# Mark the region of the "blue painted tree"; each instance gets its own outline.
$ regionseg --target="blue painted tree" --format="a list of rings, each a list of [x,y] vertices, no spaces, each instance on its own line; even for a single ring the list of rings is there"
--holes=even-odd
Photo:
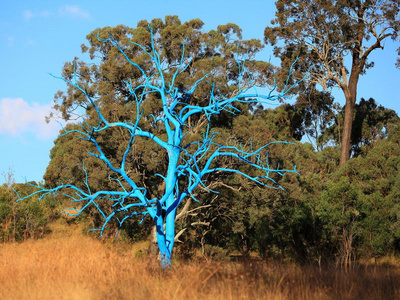
[[[235,173],[246,178],[260,186],[271,188],[281,188],[274,176],[282,176],[288,172],[296,172],[296,170],[276,169],[270,167],[266,150],[272,143],[288,143],[273,141],[257,149],[221,144],[214,141],[218,133],[212,130],[210,123],[215,116],[224,112],[236,113],[243,104],[252,105],[266,101],[274,101],[285,96],[293,86],[286,85],[279,94],[274,83],[267,94],[260,94],[255,85],[255,81],[247,66],[246,54],[233,53],[237,66],[237,83],[233,92],[227,97],[220,95],[206,73],[188,89],[184,89],[176,83],[178,78],[191,67],[191,58],[185,55],[186,41],[181,42],[181,57],[174,66],[165,62],[155,41],[155,36],[151,31],[151,39],[149,45],[145,46],[133,41],[128,42],[138,48],[140,53],[148,58],[143,65],[136,63],[133,59],[111,34],[107,38],[96,36],[97,41],[110,49],[116,49],[125,59],[124,63],[133,66],[139,73],[140,81],[125,80],[121,83],[129,93],[125,96],[135,100],[128,103],[135,106],[135,113],[130,120],[109,121],[103,114],[101,106],[93,95],[79,80],[82,74],[74,69],[73,76],[59,77],[85,97],[97,117],[97,122],[83,118],[80,129],[65,129],[61,136],[75,134],[97,150],[88,154],[102,162],[115,174],[111,179],[118,183],[119,188],[112,190],[93,190],[90,186],[87,173],[83,164],[85,176],[84,185],[64,184],[51,188],[37,186],[37,191],[29,196],[39,194],[41,198],[52,193],[61,193],[79,205],[80,209],[68,208],[66,213],[72,216],[78,216],[90,206],[95,207],[104,220],[102,226],[96,229],[101,235],[111,220],[117,220],[120,228],[128,218],[139,216],[143,220],[147,215],[154,220],[162,267],[170,266],[175,237],[175,221],[177,209],[181,203],[190,198],[196,200],[196,189],[200,186],[208,190],[208,181],[213,173],[224,174]],[[127,159],[137,138],[143,138],[165,152],[165,158],[159,156],[160,160],[167,159],[167,167],[164,174],[153,174],[162,179],[164,189],[159,197],[151,197],[147,187],[142,185],[131,177],[127,168]],[[128,133],[129,139],[119,161],[113,161],[99,140],[100,134],[111,130],[122,130]],[[248,173],[242,170],[225,167],[217,162],[222,158],[236,160],[255,169],[255,173]],[[187,101],[200,86],[209,86],[208,100],[194,104]],[[193,130],[190,119],[198,120],[197,131],[201,127],[202,139],[188,142],[185,136]],[[159,106],[158,115],[144,115],[143,105],[151,101]],[[141,123],[144,119],[153,125],[149,131],[142,128]],[[99,201],[107,201],[112,209],[106,211],[99,205]]]

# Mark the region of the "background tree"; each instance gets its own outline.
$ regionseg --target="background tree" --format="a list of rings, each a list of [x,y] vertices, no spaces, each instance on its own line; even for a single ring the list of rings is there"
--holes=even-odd
[[[274,52],[281,60],[281,66],[284,73],[296,57],[300,57],[300,62],[296,70],[301,73],[310,70],[310,81],[320,85],[326,90],[333,86],[337,86],[342,90],[346,100],[341,141],[340,166],[343,166],[350,156],[352,127],[354,118],[354,111],[357,98],[357,88],[360,75],[365,74],[366,70],[374,65],[368,59],[372,51],[383,47],[384,40],[388,38],[397,39],[400,27],[399,0],[381,0],[377,1],[363,0],[339,0],[331,1],[315,0],[311,1],[279,0],[276,4],[276,19],[270,22],[275,26],[265,28],[265,42],[275,45]]]
[[[301,132],[301,136],[306,135],[308,141],[314,145],[315,149],[319,151],[329,144],[323,140],[324,133],[335,123],[335,108],[337,108],[338,104],[334,103],[334,99],[329,92],[319,91],[314,86],[310,86],[302,93],[298,96],[295,104],[291,106],[296,112],[301,123],[301,126],[298,126],[298,131]]]
[[[224,82],[233,83],[225,87],[229,92],[227,97],[213,81],[212,72],[204,74],[200,69],[201,77],[188,86],[179,84],[198,71],[192,69],[196,58],[184,49],[191,46],[186,44],[185,39],[175,39],[172,48],[157,48],[167,41],[162,38],[163,33],[150,25],[146,30],[142,27],[139,31],[144,37],[143,45],[133,41],[125,41],[133,46],[134,53],[124,43],[120,44],[108,30],[98,31],[94,37],[110,53],[119,52],[124,62],[120,62],[120,67],[126,64],[131,65],[132,79],[123,80],[117,79],[123,87],[114,91],[94,90],[86,84],[91,81],[86,68],[82,63],[80,69],[76,69],[77,61],[70,66],[74,71],[61,78],[75,90],[75,98],[70,99],[86,107],[89,115],[97,118],[83,118],[80,129],[70,128],[63,135],[78,134],[82,140],[88,142],[87,154],[98,159],[99,163],[109,168],[115,175],[109,178],[116,182],[118,187],[110,190],[94,189],[90,186],[90,176],[83,165],[84,176],[82,185],[64,184],[51,188],[37,186],[38,190],[27,197],[38,194],[42,196],[61,191],[73,201],[82,204],[69,215],[79,215],[89,206],[96,207],[104,221],[101,227],[97,229],[101,234],[111,219],[116,219],[121,227],[127,219],[140,215],[143,219],[148,215],[154,220],[162,265],[168,267],[171,262],[171,255],[175,240],[175,223],[177,207],[188,198],[196,199],[195,189],[200,186],[210,191],[213,186],[209,173],[222,177],[226,174],[238,174],[260,186],[280,188],[276,178],[296,170],[283,169],[271,167],[266,150],[269,145],[282,142],[271,142],[258,147],[252,145],[237,147],[218,143],[214,138],[218,133],[213,131],[210,126],[214,116],[226,112],[240,111],[236,104],[248,104],[257,103],[261,100],[277,100],[289,91],[289,87],[277,95],[272,92],[265,96],[258,94],[255,85],[259,78],[252,71],[252,64],[247,65],[248,49],[241,47],[238,41],[234,49],[219,48],[222,53],[226,53],[237,69],[232,72],[226,72],[221,76],[227,76]],[[159,187],[157,192],[135,179],[135,173],[131,172],[133,165],[127,165],[127,158],[132,156],[133,145],[141,139],[159,151],[158,159],[165,162],[167,166],[162,173],[150,174],[152,185]],[[103,142],[113,130],[124,132],[129,138],[125,140],[120,139],[122,151],[117,155],[111,155],[116,149]],[[111,115],[103,114],[101,109],[122,100],[130,115],[125,118],[114,119],[111,109]],[[221,167],[214,162],[221,158],[228,158],[245,163],[237,168]],[[227,35],[238,29],[230,24],[219,29]],[[195,102],[197,91],[207,90],[208,97]],[[97,93],[105,94],[105,99],[99,103],[96,98]],[[172,25],[179,23],[177,18],[166,17],[166,22],[172,21]],[[247,172],[248,166],[257,169],[257,173],[251,175]],[[147,105],[151,106],[150,114],[146,114],[144,109]],[[234,55],[229,54],[231,49],[236,51]],[[62,111],[68,117],[69,110]]]
[[[391,110],[377,104],[373,98],[366,100],[361,97],[361,101],[355,105],[355,118],[353,123],[351,139],[351,154],[355,157],[362,153],[362,149],[381,139],[384,139],[388,137],[388,129],[398,122],[399,118],[395,111]],[[344,108],[335,114],[334,119],[334,123],[331,123],[329,127],[327,127],[320,138],[321,143],[337,145],[340,143],[340,135],[344,117]]]
[[[57,205],[48,198],[41,202],[38,201],[38,197],[33,197],[23,203],[17,204],[15,192],[22,196],[26,196],[37,190],[32,187],[32,184],[37,184],[32,182],[32,183],[6,185],[0,186],[0,242],[12,242],[23,241],[32,238],[40,238],[49,232],[48,224],[51,220]]]

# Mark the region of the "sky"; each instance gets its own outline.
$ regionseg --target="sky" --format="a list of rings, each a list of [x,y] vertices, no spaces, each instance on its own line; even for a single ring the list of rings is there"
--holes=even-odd
[[[49,154],[60,129],[60,124],[53,120],[49,123],[45,123],[45,117],[50,113],[55,93],[66,88],[65,84],[49,74],[60,75],[64,63],[76,57],[83,57],[80,46],[84,43],[86,35],[96,28],[121,24],[135,27],[138,21],[145,19],[162,18],[167,15],[178,15],[182,22],[199,17],[205,24],[204,30],[214,29],[219,25],[230,22],[235,23],[243,29],[243,38],[258,38],[262,40],[264,29],[274,17],[275,11],[274,1],[262,0],[251,0],[246,2],[234,0],[204,0],[200,1],[166,0],[141,1],[133,0],[96,1],[80,0],[75,2],[42,0],[31,1],[27,0],[9,1],[2,0],[0,6],[0,185],[6,180],[2,175],[12,170],[16,182],[41,181],[49,161]],[[361,77],[358,92],[358,99],[373,97],[379,104],[395,110],[400,115],[400,70],[395,68],[396,51],[400,44],[387,40],[384,51],[377,50],[372,53],[371,58],[375,63],[375,67],[368,71],[366,76]],[[272,49],[267,46],[262,55],[266,60],[272,57]],[[335,100],[343,104],[343,95],[338,91],[334,91]]]

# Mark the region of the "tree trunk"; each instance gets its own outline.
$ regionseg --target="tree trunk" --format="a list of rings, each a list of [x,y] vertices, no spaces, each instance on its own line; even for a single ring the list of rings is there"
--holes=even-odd
[[[162,269],[166,269],[170,267],[171,265],[171,255],[172,249],[170,249],[168,241],[166,239],[166,234],[164,231],[164,224],[162,216],[158,215],[160,216],[156,219],[156,226],[157,238],[158,246],[160,253],[160,266]]]
[[[349,159],[350,158],[351,140],[351,136],[354,114],[355,106],[355,102],[354,100],[350,98],[351,99],[346,99],[346,103],[344,115],[344,119],[342,135],[341,147],[340,160],[339,165],[340,167],[344,165]]]
[[[157,229],[156,225],[154,225],[151,231],[151,233],[149,239],[149,244],[148,251],[150,255],[155,256],[153,257],[159,256],[159,251],[157,241]]]
[[[177,175],[176,173],[180,152],[179,148],[169,150],[169,159],[167,175],[165,179],[165,193],[166,197],[165,204],[165,217],[163,217],[163,210],[160,203],[157,212],[156,224],[157,228],[157,240],[160,252],[161,268],[165,269],[171,267],[171,258],[175,237],[175,224],[176,210],[179,200],[175,198],[175,188],[177,180]]]
[[[341,149],[339,166],[342,167],[350,159],[351,141],[352,128],[357,95],[357,88],[359,76],[358,70],[352,70],[352,74],[350,77],[348,86],[342,87],[346,100],[345,110],[341,144]]]

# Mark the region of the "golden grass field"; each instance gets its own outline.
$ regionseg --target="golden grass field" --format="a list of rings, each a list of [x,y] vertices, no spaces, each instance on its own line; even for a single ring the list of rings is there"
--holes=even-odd
[[[130,245],[106,244],[97,239],[82,235],[76,231],[68,234],[53,234],[43,239],[11,244],[0,244],[0,299],[189,299],[365,299],[400,299],[400,269],[391,265],[364,266],[345,272],[332,267],[320,270],[316,267],[302,267],[291,264],[267,263],[261,261],[235,262],[226,262],[222,263],[199,261],[188,262],[176,261],[170,271],[161,271],[155,258],[138,257],[138,247]]]

